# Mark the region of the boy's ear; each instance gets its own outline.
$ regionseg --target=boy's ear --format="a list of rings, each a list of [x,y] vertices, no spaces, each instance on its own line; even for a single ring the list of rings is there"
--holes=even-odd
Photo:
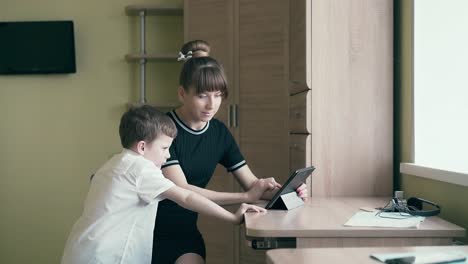
[[[186,94],[186,93],[183,87],[181,86],[179,86],[178,91],[178,98],[181,103],[185,102],[184,101],[184,98]]]
[[[140,155],[144,155],[145,151],[146,143],[145,141],[138,141],[136,144],[136,152],[140,154]]]

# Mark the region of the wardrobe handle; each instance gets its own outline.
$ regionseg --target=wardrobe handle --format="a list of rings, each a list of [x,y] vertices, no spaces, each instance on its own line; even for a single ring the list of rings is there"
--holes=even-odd
[[[233,114],[232,121],[232,125],[233,127],[237,127],[238,125],[238,115],[237,113],[238,109],[237,104],[233,104],[233,106],[232,104],[233,108],[232,112]]]
[[[232,112],[232,106],[230,103],[228,106],[227,120],[227,124],[230,129],[232,126],[231,114]]]

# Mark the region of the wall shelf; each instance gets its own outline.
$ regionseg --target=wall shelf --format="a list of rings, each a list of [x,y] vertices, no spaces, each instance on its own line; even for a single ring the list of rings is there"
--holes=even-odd
[[[147,61],[171,61],[175,62],[178,55],[174,54],[146,54],[132,53],[134,54],[129,54],[125,55],[125,60],[129,62],[137,62],[143,59]]]
[[[127,15],[132,16],[139,16],[141,11],[145,11],[147,16],[148,15],[153,16],[159,15],[170,16],[182,16],[183,14],[183,7],[173,6],[152,5],[146,4],[148,5],[132,5],[126,6],[125,11]]]
[[[183,16],[183,8],[179,6],[163,5],[156,5],[144,4],[142,5],[130,5],[125,7],[125,13],[129,16],[139,16],[140,20],[140,48],[139,52],[125,55],[125,60],[129,62],[138,62],[140,66],[140,97],[138,103],[147,103],[146,94],[146,63],[150,61],[176,61],[177,56],[177,52],[172,53],[148,54],[146,51],[146,16]]]

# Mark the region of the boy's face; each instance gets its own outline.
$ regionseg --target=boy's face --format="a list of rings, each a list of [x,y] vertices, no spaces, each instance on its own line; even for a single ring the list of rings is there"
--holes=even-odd
[[[145,144],[144,152],[143,157],[153,162],[156,166],[160,168],[162,164],[164,164],[169,157],[170,157],[169,148],[172,144],[173,138],[170,137],[166,135],[161,135],[157,137],[156,138],[156,139],[149,143]]]

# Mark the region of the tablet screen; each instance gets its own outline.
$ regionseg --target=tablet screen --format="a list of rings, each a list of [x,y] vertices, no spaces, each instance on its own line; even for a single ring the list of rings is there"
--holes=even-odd
[[[311,166],[312,167],[308,167],[297,170],[290,176],[286,182],[265,207],[266,209],[270,209],[275,203],[281,195],[286,194],[291,192],[295,192],[295,191],[300,185],[306,181],[307,177],[311,175],[311,174],[315,169],[315,167]]]

